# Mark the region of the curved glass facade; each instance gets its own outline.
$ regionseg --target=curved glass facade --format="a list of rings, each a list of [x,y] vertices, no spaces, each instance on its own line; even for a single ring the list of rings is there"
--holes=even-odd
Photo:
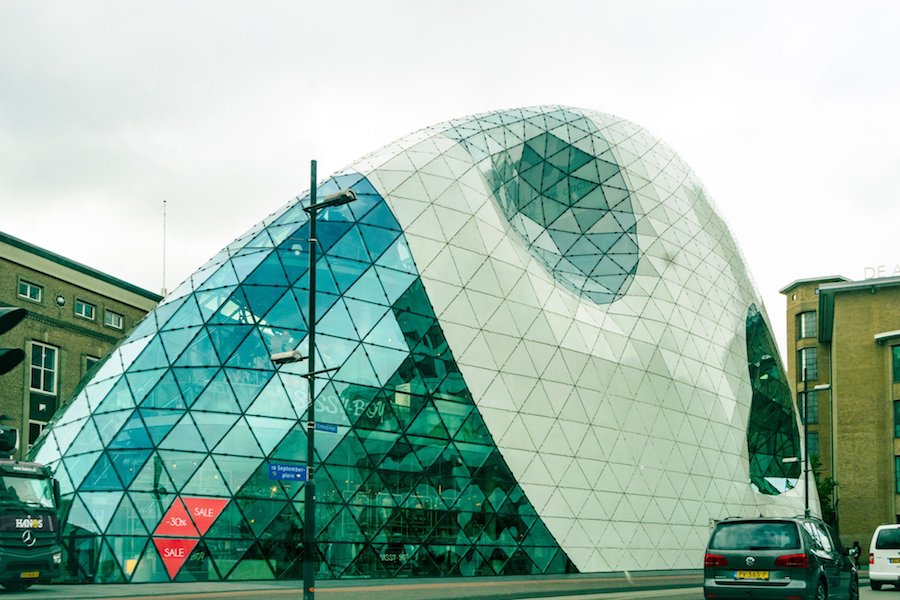
[[[319,212],[316,315],[309,315],[306,196],[295,199],[225,248],[181,285],[126,338],[61,412],[31,455],[54,467],[66,501],[66,568],[71,578],[116,581],[300,578],[306,450],[304,362],[274,367],[270,354],[305,347],[308,322],[316,318],[317,366],[333,370],[318,376],[316,449],[318,578],[525,574],[692,567],[706,540],[709,519],[747,511],[795,514],[802,505],[794,472],[774,472],[790,442],[769,451],[765,436],[797,441],[792,408],[759,372],[764,353],[774,356],[767,324],[734,242],[694,176],[673,152],[637,126],[601,113],[561,107],[537,107],[467,117],[419,131],[363,158],[321,184],[320,195],[353,188],[357,201]],[[786,418],[760,422],[765,402],[776,403]]]

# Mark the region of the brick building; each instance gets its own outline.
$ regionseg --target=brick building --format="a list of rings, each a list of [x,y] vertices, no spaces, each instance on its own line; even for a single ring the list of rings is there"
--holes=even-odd
[[[837,485],[832,501],[842,539],[846,541],[859,540],[865,549],[876,526],[882,523],[900,522],[900,277],[852,281],[842,277],[797,280],[780,291],[787,297],[787,342],[789,378],[801,407],[804,387],[802,374],[805,366],[807,377],[805,386],[809,400],[809,454],[819,457],[822,478],[832,476]]]
[[[3,233],[0,233],[0,307],[19,307],[27,309],[29,315],[23,322],[0,338],[0,346],[7,348],[24,348],[24,362],[0,378],[0,417],[4,426],[15,427],[20,433],[17,457],[23,457],[62,402],[67,399],[88,371],[139,321],[161,300],[161,296]]]

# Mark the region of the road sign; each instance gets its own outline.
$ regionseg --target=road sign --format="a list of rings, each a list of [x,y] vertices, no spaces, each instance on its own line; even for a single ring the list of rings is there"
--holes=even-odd
[[[303,465],[275,464],[269,464],[269,480],[307,481],[307,467]]]

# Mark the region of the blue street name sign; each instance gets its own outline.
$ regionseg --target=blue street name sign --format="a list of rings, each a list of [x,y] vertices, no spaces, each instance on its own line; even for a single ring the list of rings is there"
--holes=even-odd
[[[269,471],[268,475],[270,480],[307,481],[307,470],[306,466],[300,465],[274,464],[269,464]]]
[[[333,424],[327,423],[316,422],[315,426],[315,430],[332,433],[337,433],[338,429],[337,425]]]

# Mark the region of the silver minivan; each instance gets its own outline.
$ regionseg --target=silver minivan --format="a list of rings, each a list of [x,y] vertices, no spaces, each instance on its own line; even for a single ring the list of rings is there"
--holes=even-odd
[[[857,568],[831,528],[818,518],[798,517],[752,518],[731,518],[720,521],[715,525],[709,540],[704,560],[704,598],[709,599],[737,598],[827,600],[858,600],[859,594]]]
[[[885,584],[890,584],[900,587],[900,524],[886,524],[878,527],[873,535],[870,546],[869,563],[869,577],[870,585],[873,590],[879,590]]]

